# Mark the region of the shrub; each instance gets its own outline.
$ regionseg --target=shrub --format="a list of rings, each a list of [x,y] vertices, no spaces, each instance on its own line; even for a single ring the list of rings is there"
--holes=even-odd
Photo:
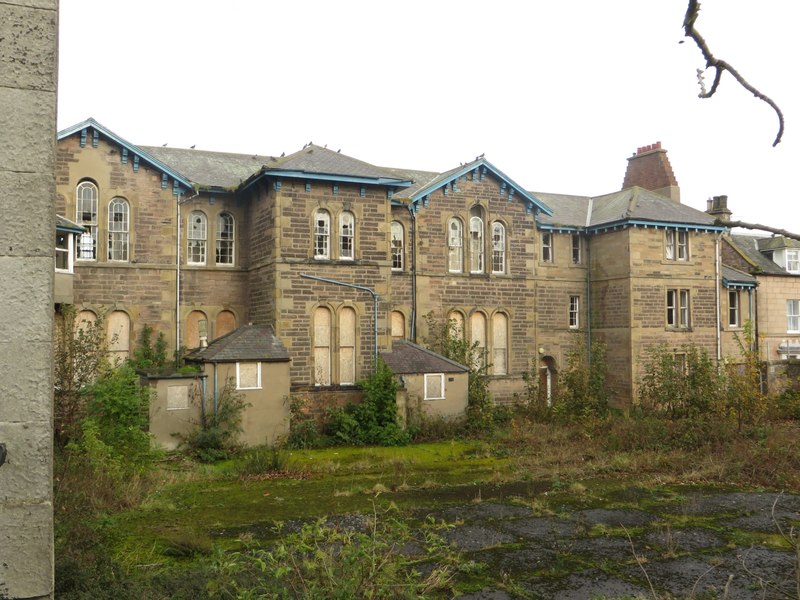
[[[769,396],[762,391],[761,376],[762,365],[755,344],[754,332],[752,322],[748,321],[745,325],[743,331],[743,338],[736,333],[735,337],[742,359],[739,363],[726,359],[724,366],[727,392],[726,403],[727,408],[736,421],[739,433],[745,424],[751,425],[760,423],[768,412]]]
[[[136,369],[151,373],[164,371],[167,366],[166,339],[162,331],[159,333],[154,343],[152,339],[153,331],[151,326],[145,324],[140,332],[131,362]]]
[[[567,355],[567,365],[561,376],[561,389],[554,399],[553,404],[553,411],[558,417],[573,419],[604,417],[608,412],[608,397],[605,387],[606,364],[605,359],[605,346],[602,342],[596,341],[592,342],[591,347],[587,353],[586,345],[578,338]]]
[[[288,399],[290,416],[289,427],[289,433],[284,445],[290,448],[301,449],[313,448],[322,445],[322,440],[316,419],[308,410],[306,397],[293,396]]]
[[[242,414],[248,404],[244,399],[243,395],[236,391],[234,380],[229,380],[220,393],[215,406],[209,410],[205,407],[201,398],[195,398],[201,405],[201,419],[194,429],[187,434],[179,436],[183,445],[188,449],[190,453],[203,462],[213,462],[228,458],[239,449],[238,435],[242,430],[241,424]]]

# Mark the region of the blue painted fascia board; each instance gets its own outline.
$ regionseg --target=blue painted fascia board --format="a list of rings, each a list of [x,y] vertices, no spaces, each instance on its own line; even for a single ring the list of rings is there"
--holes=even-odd
[[[418,191],[410,197],[412,204],[419,202],[420,200],[453,181],[473,171],[477,168],[484,167],[504,182],[517,193],[534,205],[547,215],[551,216],[554,212],[545,203],[528,192],[488,161],[484,159],[481,159],[465,165],[445,178],[437,179],[432,183]]]
[[[389,178],[377,178],[343,175],[316,173],[310,172],[275,169],[263,169],[241,184],[239,189],[243,190],[249,187],[261,178],[268,177],[279,179],[295,179],[338,182],[343,183],[354,183],[394,187],[409,187],[413,182],[409,180],[405,180]]]
[[[86,128],[90,127],[98,131],[105,137],[111,140],[122,147],[127,148],[129,152],[138,155],[143,160],[159,171],[166,174],[189,191],[194,187],[191,181],[145,151],[117,135],[90,117],[89,119],[60,131],[57,134],[57,139],[61,140],[77,133]]]
[[[755,283],[733,282],[724,277],[722,279],[723,287],[731,289],[753,289],[758,285]]]
[[[726,232],[728,228],[721,226],[696,224],[672,222],[649,221],[624,219],[603,224],[590,226],[585,230],[591,233],[599,233],[606,230],[624,227],[640,227],[660,229],[673,229],[690,231],[717,232]]]
[[[86,232],[85,228],[80,226],[76,226],[56,225],[56,230],[59,231],[73,233],[77,234],[81,234]]]
[[[542,224],[537,221],[537,228],[541,230],[547,231],[551,231],[561,233],[578,233],[583,232],[587,229],[585,227],[573,226],[565,226],[549,224]]]

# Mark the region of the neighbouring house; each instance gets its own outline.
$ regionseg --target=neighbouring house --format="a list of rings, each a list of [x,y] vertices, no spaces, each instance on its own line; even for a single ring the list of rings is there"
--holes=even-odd
[[[538,369],[543,396],[550,399],[570,348],[598,339],[607,343],[608,383],[617,406],[635,402],[647,347],[663,343],[679,354],[687,343],[702,346],[714,357],[730,354],[724,314],[750,315],[750,292],[756,284],[746,269],[726,270],[719,257],[724,230],[712,215],[681,204],[678,184],[661,143],[639,148],[629,159],[622,190],[591,197],[528,191],[483,156],[442,173],[380,167],[311,143],[288,156],[250,155],[134,145],[90,118],[58,134],[57,211],[85,229],[75,254],[74,300],[85,317],[103,311],[120,341],[116,350],[123,356],[145,323],[166,334],[171,348],[195,349],[241,329],[242,323],[267,324],[286,350],[289,392],[319,406],[358,397],[357,382],[370,375],[377,354],[391,355],[398,342],[422,343],[429,335],[426,316],[454,321],[464,337],[482,348],[489,373],[489,389],[497,402],[509,402],[526,391],[522,374]]]
[[[407,422],[408,417],[416,414],[431,417],[453,418],[464,415],[467,407],[469,368],[430,350],[406,340],[394,340],[391,350],[381,353],[381,358],[398,378],[405,404],[400,410],[402,416]]]

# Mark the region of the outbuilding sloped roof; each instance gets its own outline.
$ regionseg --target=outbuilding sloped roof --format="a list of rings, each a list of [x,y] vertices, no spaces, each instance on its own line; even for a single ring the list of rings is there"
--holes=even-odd
[[[228,189],[233,190],[268,163],[277,159],[273,156],[213,152],[201,150],[163,147],[141,146],[144,150],[164,163],[171,166],[189,178],[192,182],[205,189],[214,188]]]
[[[468,367],[462,365],[439,354],[406,340],[394,340],[392,346],[392,352],[381,352],[381,357],[390,369],[396,374],[450,373],[461,373],[469,371]]]
[[[86,228],[82,225],[81,225],[69,220],[62,216],[56,214],[56,228],[57,230],[73,232],[74,233],[82,233],[86,231]]]
[[[248,361],[271,362],[288,362],[290,358],[288,352],[270,324],[259,325],[250,324],[244,325],[212,342],[205,348],[201,348],[192,352],[187,356],[188,360],[200,362],[235,362]]]
[[[723,284],[727,287],[754,287],[758,284],[756,278],[751,275],[726,265],[722,265],[722,270]]]
[[[760,249],[762,241],[766,241],[771,238],[749,235],[731,234],[728,239],[732,246],[752,267],[751,273],[777,275],[791,275],[785,270],[768,257],[764,255]]]

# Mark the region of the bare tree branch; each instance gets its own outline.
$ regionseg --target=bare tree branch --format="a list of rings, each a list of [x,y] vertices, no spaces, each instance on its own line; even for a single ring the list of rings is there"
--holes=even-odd
[[[757,98],[767,103],[776,112],[779,122],[778,133],[773,143],[773,147],[780,143],[784,130],[784,119],[782,111],[772,99],[761,92],[749,83],[735,68],[725,61],[715,57],[702,36],[695,28],[695,22],[698,16],[700,8],[699,0],[689,0],[684,21],[684,28],[685,36],[691,38],[700,50],[706,61],[706,68],[714,68],[714,79],[710,89],[706,92],[701,73],[697,73],[701,86],[700,98],[710,98],[717,91],[723,71],[727,71],[738,83]]]
[[[731,228],[736,227],[744,228],[748,229],[761,230],[785,237],[800,241],[800,234],[795,233],[782,229],[760,224],[740,221],[732,221],[720,219],[716,219],[715,224]]]

